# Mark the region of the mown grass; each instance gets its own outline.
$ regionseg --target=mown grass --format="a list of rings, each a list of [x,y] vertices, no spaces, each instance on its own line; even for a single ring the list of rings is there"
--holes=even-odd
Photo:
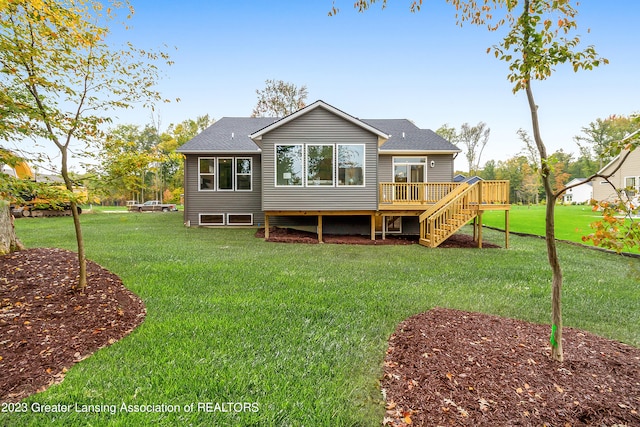
[[[592,246],[591,242],[584,243],[581,238],[595,231],[589,225],[601,219],[602,215],[598,212],[594,212],[591,206],[585,205],[557,205],[555,211],[555,230],[557,239],[570,241]],[[512,205],[509,215],[509,223],[510,231],[545,236],[545,213],[546,207],[542,205],[523,206],[517,205]],[[482,215],[482,224],[504,230],[505,222],[503,211],[488,211]],[[627,248],[624,252],[640,253],[639,248]]]
[[[88,214],[82,217],[88,256],[120,276],[128,287],[144,299],[148,312],[145,322],[129,336],[71,368],[64,382],[26,400],[30,408],[32,404],[117,405],[116,414],[53,413],[0,414],[1,425],[149,425],[374,426],[380,424],[384,410],[378,383],[389,336],[402,319],[437,306],[490,313],[548,324],[550,309],[549,274],[543,240],[512,236],[510,249],[429,249],[418,246],[364,246],[285,244],[268,243],[252,236],[256,230],[183,228],[181,214]],[[640,347],[640,261],[561,244],[559,250],[565,272],[564,323]],[[53,246],[74,250],[74,235],[69,217],[16,220],[17,233],[28,246]],[[133,413],[120,411],[121,403],[130,404],[196,405],[194,412]],[[258,412],[198,412],[197,402],[256,402]],[[486,230],[484,240],[502,243],[503,233]]]

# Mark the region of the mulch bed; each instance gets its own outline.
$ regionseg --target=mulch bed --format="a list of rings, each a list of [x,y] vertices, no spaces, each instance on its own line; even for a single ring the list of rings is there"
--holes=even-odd
[[[76,253],[60,249],[46,249],[40,248],[20,251],[0,257],[0,373],[0,402],[14,402],[61,381],[69,367],[89,356],[99,349],[115,342],[128,334],[143,321],[146,311],[143,302],[135,295],[125,288],[118,277],[91,261],[87,261],[88,287],[82,292],[73,291],[72,286],[76,283],[78,271]]]
[[[550,361],[549,326],[483,314],[438,308],[409,318],[401,323],[390,339],[381,386],[386,395],[387,409],[384,425],[397,426],[413,425],[432,426],[640,426],[640,349],[602,338],[587,332],[569,328],[563,328],[564,363]]]
[[[418,243],[418,236],[405,236],[401,235],[387,234],[384,240],[378,235],[375,240],[371,240],[370,236],[356,235],[345,235],[323,234],[323,242],[330,244],[374,245],[409,245]],[[317,237],[316,233],[295,229],[280,227],[270,227],[269,232],[269,242],[291,243],[302,243],[315,244],[319,243]],[[438,247],[445,248],[477,248],[477,242],[473,240],[472,236],[460,234],[455,234],[445,241]],[[264,228],[259,228],[255,235],[258,238],[265,238]],[[500,246],[487,242],[483,242],[483,248],[499,248]]]

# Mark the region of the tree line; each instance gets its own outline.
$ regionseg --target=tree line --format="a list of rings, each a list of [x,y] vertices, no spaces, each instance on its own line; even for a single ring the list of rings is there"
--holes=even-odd
[[[550,179],[551,187],[554,192],[558,191],[575,178],[586,178],[595,174],[613,159],[617,153],[614,148],[615,142],[619,141],[636,130],[638,124],[633,121],[637,114],[633,114],[628,116],[612,115],[606,118],[598,118],[581,128],[581,133],[573,137],[578,149],[577,154],[560,149],[550,154],[547,161],[550,169]],[[541,163],[537,149],[526,131],[519,128],[517,135],[523,147],[519,153],[506,160],[488,160],[482,169],[477,170],[477,175],[488,180],[510,180],[510,199],[513,203],[534,204],[546,199],[546,193],[539,174]]]

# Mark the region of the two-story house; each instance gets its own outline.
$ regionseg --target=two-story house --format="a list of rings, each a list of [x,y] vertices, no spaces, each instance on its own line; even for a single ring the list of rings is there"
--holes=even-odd
[[[419,128],[406,119],[358,119],[322,101],[318,101],[284,118],[222,118],[177,150],[185,156],[185,224],[192,226],[265,226],[267,237],[270,225],[295,226],[315,226],[321,241],[323,232],[341,234],[370,234],[372,239],[379,233],[421,234],[421,227],[427,228],[425,213],[446,197],[452,198],[470,185],[453,181],[454,160],[461,150],[432,131]],[[500,182],[486,187],[485,196],[495,193],[501,207],[508,206],[508,183]],[[473,214],[459,217],[458,222],[473,219]],[[479,199],[475,203],[488,203]],[[496,200],[488,202],[495,206]]]

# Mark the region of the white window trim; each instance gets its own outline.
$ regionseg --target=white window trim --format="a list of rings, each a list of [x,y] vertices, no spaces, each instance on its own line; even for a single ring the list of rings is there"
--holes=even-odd
[[[217,161],[216,157],[204,156],[202,157],[198,157],[197,169],[198,173],[198,178],[197,183],[198,187],[198,191],[209,192],[216,191],[217,183]],[[200,164],[201,160],[214,160],[214,172],[205,173],[205,174],[201,173],[200,168]],[[201,189],[201,176],[203,175],[209,176],[213,175],[213,188],[209,189]]]
[[[301,143],[291,143],[289,144],[274,144],[274,187],[279,188],[362,188],[366,187],[366,144],[354,143],[311,143],[307,144]],[[333,151],[333,185],[310,185],[308,181],[308,146],[331,146]],[[300,146],[302,151],[302,176],[301,184],[297,185],[278,185],[277,155],[277,146]],[[362,147],[363,154],[362,165],[362,184],[352,185],[340,184],[338,179],[339,173],[339,146],[357,146]]]
[[[253,191],[253,158],[249,157],[234,157],[234,171],[235,169],[234,178],[234,187],[235,191],[242,192],[249,192]],[[250,171],[248,174],[244,173],[237,173],[237,160],[249,160],[250,166]],[[238,189],[238,176],[249,176],[250,188],[248,189]]]
[[[396,159],[400,160],[397,164],[406,165],[424,165],[423,180],[422,182],[424,183],[428,182],[427,178],[428,174],[428,156],[393,156],[391,166],[391,175],[395,183],[395,173]],[[405,160],[412,159],[416,158],[423,158],[425,162],[414,162],[402,161],[404,158]],[[411,181],[407,183],[412,183]]]
[[[630,178],[634,179],[635,183],[635,185],[634,187],[636,191],[640,188],[640,177],[631,175],[633,176],[625,176],[623,179],[623,188],[624,188],[628,187],[626,185],[627,179],[631,179]]]
[[[231,226],[252,226],[253,224],[253,213],[227,213],[226,218],[226,225]],[[242,224],[235,223],[231,223],[229,219],[230,215],[231,217],[233,215],[237,215],[250,216],[251,220],[250,223],[240,223]]]
[[[389,219],[392,217],[386,216],[385,215],[385,219],[383,223],[383,227],[385,228],[385,233],[388,234],[402,234],[403,226],[403,219],[401,215],[399,219],[400,223],[400,226],[398,231],[392,231],[388,230],[388,225]]]
[[[222,192],[233,192],[235,189],[235,157],[217,157],[216,160],[216,190]],[[224,189],[220,188],[220,170],[219,172],[220,166],[220,160],[231,160],[231,189]]]
[[[274,186],[278,188],[300,188],[305,187],[306,177],[306,161],[305,163],[306,155],[305,144],[299,143],[293,143],[289,144],[274,144],[273,161],[274,159]],[[277,147],[280,146],[300,146],[302,151],[301,156],[302,154],[301,163],[302,161],[301,179],[301,183],[298,185],[278,185],[278,170]]]
[[[341,188],[362,188],[366,187],[366,144],[352,143],[336,143],[335,152],[335,172],[336,178],[335,177],[336,187]],[[339,184],[338,180],[339,170],[339,146],[359,146],[363,147],[362,171],[363,175],[362,180],[363,183],[358,185],[353,185]]]
[[[244,156],[219,157],[213,156],[203,156],[198,158],[197,162],[198,179],[197,181],[198,191],[207,192],[253,192],[253,158]],[[219,161],[224,159],[230,159],[232,162],[232,189],[219,189]],[[202,174],[200,171],[200,161],[204,159],[214,161],[214,172]],[[240,174],[237,173],[237,166],[236,164],[237,160],[249,160],[250,164],[250,172],[247,174],[244,173]],[[202,189],[201,186],[200,179],[202,175],[208,176],[213,175],[214,180],[212,189]],[[250,189],[238,189],[237,181],[238,175],[243,176],[249,176],[250,185]]]
[[[199,225],[211,225],[213,226],[226,225],[226,215],[223,213],[199,213],[199,218],[198,216],[199,221]],[[206,223],[202,222],[202,216],[204,216],[205,215],[218,215],[222,217],[222,222],[220,223]]]
[[[337,167],[336,150],[337,152],[336,144],[317,144],[305,144],[303,149],[304,159],[303,166],[304,164],[304,183],[305,187],[312,188],[331,188],[336,186]],[[309,150],[306,148],[311,146],[318,147],[332,147],[332,155],[333,159],[332,164],[332,181],[331,185],[309,184],[308,157]]]

